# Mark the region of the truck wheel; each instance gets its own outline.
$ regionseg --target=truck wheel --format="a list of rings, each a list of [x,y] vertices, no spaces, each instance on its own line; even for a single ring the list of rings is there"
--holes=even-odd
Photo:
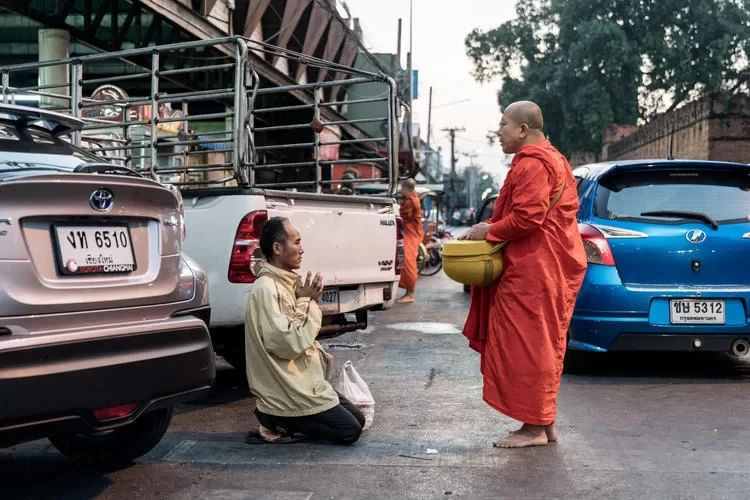
[[[244,372],[246,367],[244,345],[242,350],[234,349],[230,348],[223,350],[220,354],[224,359],[228,363],[237,370]]]
[[[49,438],[54,447],[67,458],[78,461],[82,464],[89,464],[94,465],[127,463],[151,451],[160,441],[166,432],[173,415],[173,408],[168,408],[146,413],[129,425],[110,431],[99,434],[79,434],[67,436],[54,436]]]
[[[214,349],[216,354],[220,356],[235,369],[245,372],[245,333],[243,324],[238,326],[218,328],[211,329],[211,336]]]

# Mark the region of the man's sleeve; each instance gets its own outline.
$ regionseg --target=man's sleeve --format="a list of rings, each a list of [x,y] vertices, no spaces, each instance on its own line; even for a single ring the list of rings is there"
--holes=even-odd
[[[269,352],[282,359],[295,359],[313,345],[321,326],[322,314],[316,303],[309,298],[297,298],[292,317],[282,313],[280,300],[284,300],[276,289],[262,288],[255,296],[259,302],[257,305],[259,330],[266,348]]]
[[[491,224],[486,240],[492,242],[512,241],[520,239],[541,226],[547,214],[550,202],[551,187],[547,170],[538,159],[530,158],[523,158],[512,168],[516,170],[512,173],[514,180],[511,202],[512,209],[509,215]]]

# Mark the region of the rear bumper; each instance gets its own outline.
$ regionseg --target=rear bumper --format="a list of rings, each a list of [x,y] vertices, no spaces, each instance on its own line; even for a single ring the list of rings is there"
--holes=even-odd
[[[329,289],[339,289],[339,303],[335,305],[331,304],[319,304],[324,316],[348,313],[364,310],[385,310],[390,308],[394,305],[398,291],[399,276],[395,276],[392,281],[365,283],[350,285],[331,285]],[[211,282],[211,320],[210,325],[212,329],[231,328],[241,327],[244,323],[245,313],[249,293],[253,284],[230,284],[225,280],[219,284]]]
[[[750,342],[750,331],[742,335],[727,335],[723,334],[711,335],[671,335],[619,334],[610,347],[610,351],[666,351],[689,352],[730,352],[732,345],[736,340],[740,339]],[[700,342],[700,347],[696,347],[695,340]]]
[[[594,352],[643,350],[652,351],[728,351],[733,341],[739,339],[750,340],[750,326],[747,319],[747,305],[750,301],[750,292],[739,290],[701,289],[700,298],[725,300],[727,305],[727,323],[723,325],[672,325],[669,320],[668,300],[675,298],[696,298],[698,289],[677,288],[668,290],[656,290],[628,287],[623,285],[614,267],[590,265],[586,277],[579,293],[575,311],[571,323],[569,349]],[[700,348],[695,349],[695,340],[699,340]]]
[[[208,393],[215,378],[214,354],[207,329],[204,322],[194,317],[182,317],[138,326],[138,333],[129,333],[98,331],[98,336],[2,350],[0,354],[0,445],[5,446],[51,435],[110,430],[130,423],[143,413],[172,406]],[[97,422],[92,411],[127,403],[140,403],[134,413],[117,421]]]

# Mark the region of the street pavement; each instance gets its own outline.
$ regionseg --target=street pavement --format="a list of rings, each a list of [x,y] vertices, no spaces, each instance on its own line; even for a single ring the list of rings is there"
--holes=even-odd
[[[324,341],[340,366],[349,359],[368,383],[376,401],[374,424],[355,445],[347,447],[305,442],[287,445],[246,445],[242,438],[254,424],[251,399],[242,374],[222,364],[216,386],[208,399],[180,406],[166,437],[152,452],[128,466],[108,469],[92,468],[67,462],[44,440],[0,451],[0,499],[260,499],[311,499],[564,498],[577,499],[624,498],[725,499],[748,498],[750,462],[748,419],[750,368],[724,355],[703,356],[626,354],[598,359],[591,373],[582,376],[564,375],[559,398],[559,442],[545,447],[517,450],[494,449],[491,443],[519,425],[488,407],[481,399],[482,385],[478,355],[470,350],[460,332],[469,306],[469,297],[442,273],[419,281],[416,305],[397,305],[389,311],[372,314],[370,328]]]

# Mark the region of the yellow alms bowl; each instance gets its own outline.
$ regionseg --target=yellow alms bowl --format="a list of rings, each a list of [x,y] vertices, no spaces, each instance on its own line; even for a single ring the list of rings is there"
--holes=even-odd
[[[503,253],[496,243],[492,243],[482,240],[455,240],[445,242],[443,246],[443,268],[447,276],[460,283],[468,285],[486,285],[497,279],[503,272]]]

